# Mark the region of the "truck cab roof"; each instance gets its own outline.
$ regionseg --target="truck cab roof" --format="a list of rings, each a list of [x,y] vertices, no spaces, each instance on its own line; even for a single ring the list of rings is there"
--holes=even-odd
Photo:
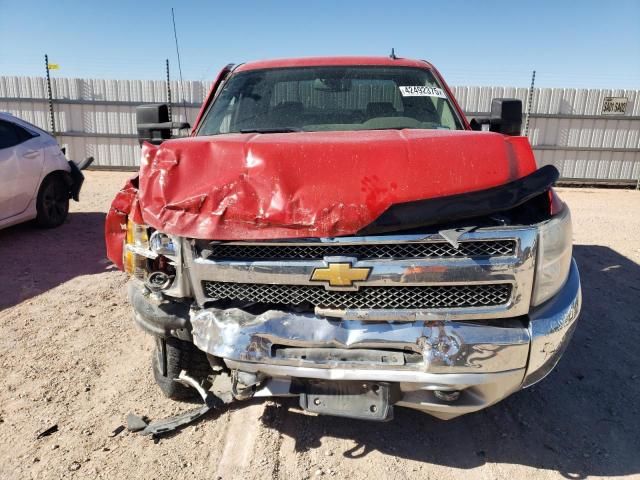
[[[242,64],[237,67],[236,72],[263,69],[324,66],[342,66],[349,65],[407,67],[424,68],[432,69],[433,65],[423,60],[417,60],[402,58],[395,58],[379,56],[338,56],[336,57],[314,57],[292,58],[264,60],[250,62]]]

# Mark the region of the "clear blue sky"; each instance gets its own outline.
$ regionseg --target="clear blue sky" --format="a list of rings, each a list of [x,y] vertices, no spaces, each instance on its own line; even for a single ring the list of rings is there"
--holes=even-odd
[[[582,1],[545,0],[531,1],[363,1],[201,1],[131,1],[0,0],[0,75],[43,75],[43,54],[62,67],[53,75],[70,77],[131,78],[159,79],[164,77],[164,58],[170,58],[173,78],[178,73],[171,21],[170,8],[175,7],[184,79],[209,81],[223,65],[264,58],[325,55],[387,55],[393,46],[399,56],[428,59],[440,69],[449,83],[455,85],[495,85],[528,86],[532,69],[537,69],[537,86],[640,88],[640,0]]]

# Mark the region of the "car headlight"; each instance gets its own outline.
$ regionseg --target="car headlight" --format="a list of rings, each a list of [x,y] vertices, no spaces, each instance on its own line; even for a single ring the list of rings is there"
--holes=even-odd
[[[562,212],[541,226],[539,230],[538,247],[534,289],[533,290],[532,305],[536,306],[541,304],[557,293],[564,284],[568,276],[572,255],[572,234],[571,217],[569,209],[565,206]]]
[[[125,271],[141,281],[153,292],[157,292],[169,289],[172,285],[176,275],[176,270],[173,258],[178,255],[178,248],[170,236],[153,230],[145,225],[133,223],[130,219],[127,224],[126,239],[123,255]]]
[[[157,254],[172,257],[176,256],[177,250],[175,243],[171,237],[161,232],[156,231],[151,234],[149,241],[149,248]]]

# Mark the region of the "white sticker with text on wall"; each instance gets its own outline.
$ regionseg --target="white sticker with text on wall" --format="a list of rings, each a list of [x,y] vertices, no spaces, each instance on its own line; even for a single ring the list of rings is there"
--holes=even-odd
[[[446,95],[442,89],[437,87],[421,86],[401,86],[399,87],[401,95],[406,97],[419,96],[423,96],[443,98],[447,98]]]

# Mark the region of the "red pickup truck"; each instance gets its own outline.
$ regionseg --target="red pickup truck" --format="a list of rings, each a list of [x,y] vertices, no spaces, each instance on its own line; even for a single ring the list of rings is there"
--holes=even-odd
[[[152,366],[156,381],[167,396],[181,399],[198,393],[184,381],[236,400],[256,396],[299,396],[301,407],[313,412],[375,420],[391,419],[394,406],[418,409],[444,419],[480,410],[542,379],[557,363],[573,332],[581,305],[580,275],[573,260],[570,211],[551,188],[559,174],[553,166],[538,168],[527,138],[520,136],[522,104],[515,99],[493,99],[489,116],[468,121],[438,71],[430,63],[391,56],[273,60],[226,66],[218,75],[192,129],[187,137],[171,138],[178,125],[169,121],[167,105],[143,105],[137,111],[139,137],[143,145],[140,172],[118,193],[106,220],[106,242],[110,260],[131,274],[129,293],[136,323],[158,340]]]

